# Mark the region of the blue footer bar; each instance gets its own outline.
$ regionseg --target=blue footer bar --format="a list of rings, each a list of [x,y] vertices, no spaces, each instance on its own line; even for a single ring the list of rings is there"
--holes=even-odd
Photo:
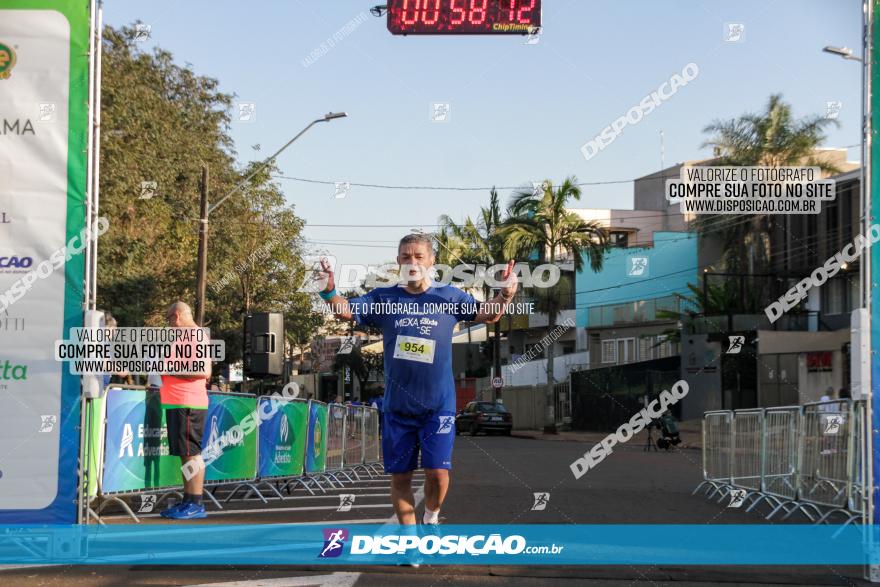
[[[321,526],[288,524],[256,525],[177,525],[48,526],[0,526],[0,564],[152,564],[187,565],[396,564],[416,561],[424,564],[587,565],[771,565],[880,564],[880,526],[791,525],[445,525],[433,530],[426,526],[366,525]]]

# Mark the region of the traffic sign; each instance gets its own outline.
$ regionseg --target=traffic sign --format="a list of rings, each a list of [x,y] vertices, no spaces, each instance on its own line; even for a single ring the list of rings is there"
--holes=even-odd
[[[503,378],[497,376],[492,378],[492,387],[495,389],[499,389],[503,387]]]

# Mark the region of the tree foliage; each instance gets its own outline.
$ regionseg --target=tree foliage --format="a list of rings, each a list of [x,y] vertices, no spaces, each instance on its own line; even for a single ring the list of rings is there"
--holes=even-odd
[[[256,169],[256,162],[239,169],[229,131],[233,96],[220,91],[218,80],[196,74],[189,65],[178,65],[168,51],[157,48],[150,52],[140,50],[133,27],[105,28],[103,51],[101,173],[100,213],[108,218],[111,226],[99,241],[98,306],[112,312],[123,326],[162,325],[166,306],[177,299],[195,304],[200,189],[202,165],[209,166],[208,200],[216,202]],[[304,274],[302,229],[304,225],[271,178],[272,165],[254,176],[241,191],[227,200],[210,215],[206,319],[213,336],[226,340],[227,361],[239,359],[244,311],[284,311],[288,340],[304,344],[320,323],[306,294],[297,291]],[[141,198],[141,182],[156,182],[153,197]]]
[[[795,120],[790,105],[785,102],[779,93],[769,97],[765,110],[760,113],[748,113],[734,119],[715,121],[705,127],[703,132],[711,135],[701,147],[711,146],[717,156],[712,165],[727,166],[816,166],[828,175],[840,171],[836,166],[818,156],[817,148],[826,140],[825,128],[840,125],[836,120],[818,115]],[[725,270],[732,273],[765,273],[770,265],[771,235],[771,219],[766,215],[741,214],[734,216],[703,214],[694,219],[695,227],[703,236],[712,234],[719,239],[724,251],[723,262]]]
[[[567,208],[571,200],[580,200],[581,192],[574,177],[569,177],[556,187],[550,180],[544,181],[540,191],[521,191],[515,194],[508,208],[509,218],[501,232],[505,245],[505,251],[510,258],[537,255],[539,261],[555,265],[560,256],[571,257],[575,272],[582,272],[587,258],[591,269],[595,272],[601,271],[607,246],[606,234],[600,223],[585,220]],[[548,314],[548,332],[555,329],[564,287],[570,287],[570,281],[561,281],[559,286],[546,289],[535,296],[540,308]],[[555,433],[553,364],[554,365],[554,345],[549,343],[546,347],[547,371],[545,431]]]

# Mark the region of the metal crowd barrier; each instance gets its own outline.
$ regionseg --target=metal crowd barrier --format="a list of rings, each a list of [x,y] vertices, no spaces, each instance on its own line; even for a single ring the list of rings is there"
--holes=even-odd
[[[709,498],[714,497],[717,493],[721,493],[723,498],[731,484],[731,475],[732,431],[733,413],[729,411],[714,411],[704,413],[702,432],[702,446],[703,476],[704,480],[694,493],[705,486]]]
[[[344,468],[344,455],[347,438],[346,434],[347,414],[346,406],[341,404],[330,404],[329,408],[327,432],[327,451],[325,472],[322,476],[331,486],[335,484],[344,488],[344,482],[339,478],[343,478],[349,482],[355,482]]]
[[[771,516],[787,504],[796,505],[798,478],[797,474],[800,442],[799,435],[800,407],[782,407],[765,409],[765,420],[764,437],[765,447],[763,477],[763,499],[774,507]],[[749,512],[762,500],[758,499],[748,508]]]
[[[353,475],[359,480],[358,470],[363,470],[369,477],[373,477],[371,470],[365,466],[364,420],[367,409],[363,406],[357,406],[349,405],[347,410],[346,419],[345,448],[343,454],[343,466],[351,469]]]
[[[256,486],[268,488],[277,498],[284,499],[281,489],[289,485],[300,484],[308,491],[313,494],[304,476],[308,444],[301,430],[308,430],[309,413],[311,400],[270,396],[263,396],[258,399],[258,410],[261,414],[258,432],[258,468]],[[282,445],[289,444],[289,447],[269,442],[273,420],[267,416],[266,405],[270,414],[280,411],[282,415],[276,426],[278,430],[272,430],[276,434]],[[302,442],[303,446],[297,458],[295,445],[297,441]],[[257,490],[256,495],[266,503],[265,499]],[[279,450],[283,461],[277,462]],[[248,492],[245,499],[252,493]]]
[[[703,480],[692,493],[704,491],[709,499],[719,496],[719,502],[735,492],[748,512],[764,502],[772,509],[765,517],[769,520],[781,512],[783,521],[798,512],[814,523],[827,523],[832,516],[842,516],[844,525],[863,517],[867,498],[863,481],[865,477],[866,402],[844,399],[787,407],[705,412],[703,420]]]
[[[830,402],[808,404],[804,406],[802,418],[804,444],[800,472],[800,494],[811,503],[831,508],[818,519],[822,522],[835,512],[846,512],[851,505],[854,482],[854,466],[857,428],[853,424],[853,405],[849,399]]]
[[[762,485],[762,474],[764,443],[763,444],[764,410],[758,410],[737,411],[733,420],[733,440],[731,485],[748,490],[744,499],[748,501],[761,494]]]
[[[368,408],[364,413],[364,465],[377,474],[383,473],[379,468],[381,464],[380,427],[379,419],[381,416],[378,410],[373,408]]]
[[[248,489],[245,499],[253,493],[264,503],[269,503],[257,487],[259,455],[259,436],[258,432],[259,418],[257,410],[259,403],[258,396],[248,393],[209,391],[209,400],[213,397],[226,398],[230,401],[238,400],[247,405],[247,411],[241,411],[243,415],[251,414],[254,420],[254,429],[248,434],[241,433],[241,441],[251,442],[255,445],[252,453],[245,455],[248,459],[253,458],[253,462],[246,461],[243,469],[219,472],[210,464],[205,464],[205,476],[203,486],[203,496],[211,500],[219,509],[223,509],[217,498],[218,491],[229,486],[234,486],[223,501],[227,503],[235,497],[239,489]],[[217,442],[222,434],[217,425],[233,413],[224,407],[216,414],[213,404],[209,404],[205,425],[208,436],[207,445],[202,447],[202,455],[204,456],[208,447]],[[231,444],[235,440],[230,437],[230,445],[218,451],[221,459],[225,452],[237,449]],[[238,421],[234,427],[238,427]]]
[[[158,393],[141,390],[112,389],[103,398],[84,400],[86,422],[81,494],[85,523],[91,518],[102,524],[101,513],[107,505],[116,504],[136,522],[141,521],[127,500],[139,496],[142,502],[136,513],[153,513],[163,501],[172,496],[182,498],[179,460],[168,455],[163,413],[157,410]],[[261,419],[256,416],[255,450],[244,455],[244,461],[233,462],[245,474],[235,473],[206,479],[204,496],[223,509],[215,495],[221,486],[235,486],[224,501],[232,500],[241,488],[248,489],[241,499],[256,494],[263,502],[267,502],[257,485],[270,486],[275,498],[286,499],[282,493],[286,488],[288,497],[297,483],[314,496],[313,486],[326,493],[321,481],[340,488],[359,479],[358,470],[371,477],[380,473],[379,412],[373,407],[329,404],[309,400],[309,415],[314,404],[328,409],[314,431],[305,444],[304,467],[300,475],[259,476]],[[106,403],[112,394],[114,403],[123,400],[147,414],[129,422],[114,421],[111,436],[113,446],[108,446],[109,419]],[[118,461],[126,454],[143,470],[144,478]],[[206,423],[208,437],[213,440],[215,424],[210,417]],[[211,394],[253,399],[249,394]],[[139,392],[143,397],[113,395]],[[139,432],[150,434],[150,438],[138,439]],[[295,435],[306,434],[304,430],[296,430]],[[148,455],[140,458],[141,449]],[[136,406],[142,400],[145,408]],[[254,403],[259,408],[259,398]]]
[[[159,429],[165,431],[164,415],[159,404],[159,393],[145,388],[129,389],[114,385],[107,390],[103,397],[86,399],[89,422],[86,439],[87,464],[82,474],[81,483],[87,483],[84,499],[85,522],[92,519],[103,525],[101,514],[108,505],[117,504],[136,524],[141,521],[126,500],[137,497],[142,499],[136,513],[150,513],[160,508],[163,501],[173,496],[183,499],[179,462],[172,470],[161,466],[162,457],[167,458],[167,444],[162,442],[166,434],[152,435],[147,431]],[[111,422],[122,428],[110,429],[107,404],[118,400],[123,401],[132,397],[118,394],[143,394],[143,399],[129,403],[135,409],[143,408],[144,413],[132,422]],[[117,461],[127,454],[130,458],[144,451],[143,461],[137,463],[143,466],[143,481],[139,479],[135,471],[108,460],[109,455],[117,453]],[[208,490],[208,482],[203,495],[221,509],[221,505]],[[121,411],[128,407],[123,402]]]

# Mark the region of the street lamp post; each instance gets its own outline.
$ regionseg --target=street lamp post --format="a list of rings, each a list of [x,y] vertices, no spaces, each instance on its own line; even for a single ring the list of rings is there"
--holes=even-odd
[[[847,47],[825,46],[822,51],[836,55],[848,60],[862,61],[861,57],[853,56],[853,50]]]
[[[877,456],[875,452],[875,436],[878,425],[877,406],[870,391],[874,382],[871,375],[875,343],[870,336],[875,315],[872,297],[872,255],[870,247],[865,250],[859,266],[860,278],[861,308],[854,313],[853,317],[860,316],[858,330],[854,330],[850,348],[866,349],[858,351],[858,359],[853,366],[852,372],[854,393],[852,398],[866,397],[868,401],[868,415],[867,430],[874,430],[874,434],[866,434],[862,448],[868,456],[866,460],[865,485],[874,488],[869,495],[863,518],[865,524],[876,523],[877,501],[880,496],[874,484],[875,475],[873,464]],[[853,51],[846,47],[825,46],[822,51],[861,63],[861,109],[860,226],[863,234],[867,234],[872,221],[872,179],[873,89],[874,38],[875,34],[874,9],[877,0],[867,0],[863,3],[862,42],[862,57],[853,56]],[[872,578],[879,568],[870,564],[866,569],[866,578]]]
[[[334,119],[346,117],[348,113],[342,112],[330,112],[321,118],[314,120],[278,150],[267,158],[249,175],[213,205],[209,205],[207,200],[208,194],[207,181],[208,177],[207,166],[203,167],[199,227],[199,254],[197,278],[197,315],[196,320],[199,325],[204,325],[205,302],[206,296],[208,223],[210,213],[220,206],[224,201],[239,191],[257,174],[268,166],[285,150],[313,126],[320,122],[328,122]]]
[[[847,47],[825,46],[822,51],[830,54],[839,56],[844,59],[861,62],[861,145],[860,168],[860,227],[863,234],[867,234],[870,227],[870,216],[869,211],[871,164],[868,151],[869,145],[869,133],[870,123],[867,100],[870,93],[870,81],[863,58],[853,55],[853,50]],[[867,308],[870,294],[870,250],[865,250],[862,263],[860,263],[860,283],[861,307]],[[868,40],[866,36],[863,40],[863,54],[868,55]]]

